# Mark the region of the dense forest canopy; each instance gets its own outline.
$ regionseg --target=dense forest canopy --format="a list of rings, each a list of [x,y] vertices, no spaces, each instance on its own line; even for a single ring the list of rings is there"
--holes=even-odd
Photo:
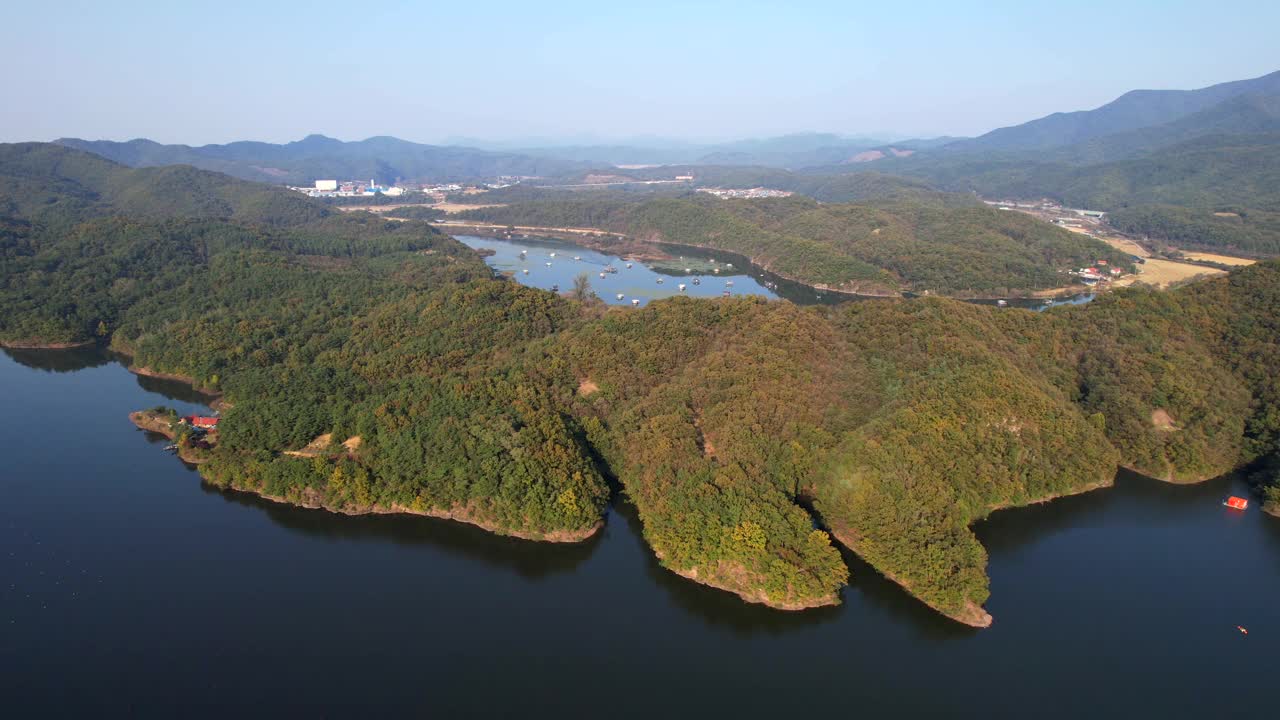
[[[200,472],[213,485],[341,512],[397,511],[447,516],[520,537],[569,541],[590,535],[603,519],[612,477],[638,509],[648,544],[668,569],[774,607],[801,608],[837,602],[849,572],[833,542],[843,543],[932,607],[966,623],[985,624],[986,554],[969,526],[992,511],[1107,485],[1120,465],[1179,482],[1197,480],[1248,465],[1270,507],[1280,506],[1280,261],[1266,262],[1167,293],[1138,289],[1113,292],[1090,304],[1037,314],[925,297],[807,307],[749,298],[663,300],[636,310],[571,299],[496,278],[473,252],[420,221],[388,222],[360,212],[336,218],[303,198],[300,209],[272,203],[274,190],[206,173],[196,178],[228,207],[185,203],[169,213],[135,215],[106,188],[139,181],[141,194],[163,194],[165,181],[63,148],[0,147],[0,173],[46,189],[39,205],[5,195],[0,238],[0,340],[62,342],[97,339],[131,355],[136,366],[189,377],[196,386],[225,394],[220,438]],[[804,200],[708,209],[704,221],[783,234],[801,225],[814,236],[852,223],[921,224],[947,208],[825,207]],[[697,201],[672,200],[648,222],[699,223]]]

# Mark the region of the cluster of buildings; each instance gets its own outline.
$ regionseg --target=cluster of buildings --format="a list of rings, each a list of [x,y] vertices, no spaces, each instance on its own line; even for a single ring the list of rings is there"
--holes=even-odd
[[[496,181],[477,185],[466,185],[455,183],[423,184],[407,184],[388,186],[380,186],[372,178],[368,182],[356,180],[336,180],[328,179],[316,180],[313,186],[291,186],[290,189],[313,197],[348,197],[371,196],[380,194],[392,197],[398,197],[411,192],[420,192],[429,196],[438,201],[444,201],[448,193],[477,192],[504,188],[519,183],[523,178],[519,176],[501,176]]]
[[[316,180],[313,187],[289,187],[295,191],[300,192],[311,197],[346,197],[369,196],[381,194],[393,197],[402,195],[407,191],[403,188],[395,186],[388,187],[378,185],[375,181],[371,179],[367,183],[360,181]]]
[[[791,196],[793,192],[758,187],[757,188],[743,189],[699,188],[698,192],[708,193],[722,199],[745,199],[786,197]]]
[[[1071,274],[1079,278],[1084,285],[1093,286],[1101,282],[1107,282],[1119,276],[1124,272],[1121,268],[1110,266],[1106,260],[1098,259],[1094,265],[1086,268],[1081,268],[1071,271]]]

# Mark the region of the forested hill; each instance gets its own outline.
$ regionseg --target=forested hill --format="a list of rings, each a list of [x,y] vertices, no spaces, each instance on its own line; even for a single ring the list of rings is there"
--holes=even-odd
[[[1057,147],[1073,145],[1110,135],[1173,122],[1236,97],[1249,94],[1280,94],[1280,70],[1258,78],[1229,82],[1195,90],[1134,90],[1095,110],[1057,113],[1019,125],[995,130],[976,138],[963,140],[947,145],[945,151],[954,153],[1025,151],[1042,151]]]
[[[388,137],[375,137],[360,141],[345,142],[319,135],[311,135],[299,141],[282,144],[247,142],[202,146],[164,145],[145,139],[122,142],[65,138],[58,140],[59,144],[97,154],[125,165],[140,167],[186,164],[250,180],[274,183],[310,184],[317,179],[371,178],[383,183],[400,181],[447,181],[494,177],[501,175],[556,175],[584,168],[584,164],[566,160],[499,152],[489,152],[463,147],[425,145]]]
[[[1105,259],[1121,267],[1131,267],[1131,258],[1094,239],[1074,234],[1021,215],[994,210],[968,199],[936,195],[937,201],[885,201],[850,204],[820,204],[803,197],[754,200],[721,200],[705,194],[637,201],[591,197],[518,203],[469,211],[461,216],[504,224],[564,227],[596,227],[645,239],[724,250],[744,255],[763,268],[807,284],[863,294],[891,294],[905,291],[963,296],[1008,296],[1067,285],[1070,277],[1063,271]]]
[[[0,214],[37,221],[63,222],[113,214],[141,218],[219,219],[278,226],[292,225],[319,220],[331,214],[327,208],[287,189],[239,180],[220,174],[183,166],[131,169],[90,153],[47,143],[0,144]]]
[[[1270,509],[1280,509],[1280,261],[1262,263],[1169,293],[1137,289],[1113,292],[1089,305],[1035,313],[926,298],[805,307],[750,298],[668,299],[635,309],[564,297],[495,278],[473,252],[420,222],[389,223],[361,214],[279,226],[205,217],[134,218],[117,214],[51,223],[19,207],[0,232],[0,341],[70,341],[95,338],[131,355],[134,365],[189,377],[197,387],[224,392],[226,411],[200,474],[211,484],[341,513],[400,512],[452,517],[505,534],[544,540],[581,540],[602,523],[612,476],[638,510],[646,541],[664,568],[774,607],[797,609],[838,602],[849,572],[832,538],[939,611],[969,624],[986,624],[986,554],[969,525],[993,511],[1105,486],[1121,464],[1171,481],[1196,481],[1247,465]],[[789,221],[789,205],[744,205],[760,225]],[[44,179],[54,208],[81,192],[52,173]]]
[[[1049,162],[992,158],[936,159],[898,168],[940,187],[959,192],[975,192],[985,197],[1052,198],[1071,206],[1109,211],[1120,228],[1137,235],[1147,235],[1173,242],[1181,247],[1223,250],[1262,256],[1280,255],[1280,233],[1274,217],[1280,210],[1280,132],[1257,134],[1231,134],[1206,136],[1119,161],[1080,166]]]

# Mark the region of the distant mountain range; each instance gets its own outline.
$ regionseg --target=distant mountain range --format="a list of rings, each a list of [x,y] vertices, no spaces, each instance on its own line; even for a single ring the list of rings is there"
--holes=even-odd
[[[1134,90],[1095,110],[1057,113],[1019,125],[995,130],[978,137],[948,144],[945,148],[947,152],[986,152],[1039,151],[1085,144],[1096,139],[1174,122],[1245,95],[1280,95],[1280,70],[1258,78],[1223,83],[1196,90]]]
[[[128,166],[139,167],[186,164],[244,179],[276,183],[307,184],[322,178],[371,178],[380,182],[472,180],[507,175],[555,177],[627,165],[693,165],[752,166],[792,169],[850,161],[858,155],[886,145],[883,138],[848,137],[819,133],[800,133],[785,136],[709,144],[660,142],[650,145],[617,144],[553,146],[498,150],[420,144],[389,137],[376,137],[348,143],[316,134],[285,144],[246,141],[206,146],[164,145],[143,138],[125,142],[63,138],[55,143],[91,152]],[[937,139],[903,142],[896,147],[917,148],[937,145]]]
[[[848,161],[858,154],[886,144],[885,138],[849,137],[827,133],[797,133],[782,136],[703,144],[662,141],[562,146],[548,146],[521,148],[517,152],[542,157],[550,157],[599,165],[689,165],[754,166],[789,169]]]
[[[511,175],[531,176],[556,175],[584,169],[585,164],[553,158],[506,152],[490,152],[472,148],[425,145],[388,137],[375,137],[360,141],[346,142],[319,135],[311,135],[299,141],[281,144],[248,141],[206,146],[164,145],[143,138],[126,142],[84,140],[72,138],[57,139],[58,144],[94,153],[125,165],[143,167],[183,164],[220,172],[243,179],[274,183],[305,184],[324,178],[360,179],[368,178],[385,183],[400,181],[447,181]]]

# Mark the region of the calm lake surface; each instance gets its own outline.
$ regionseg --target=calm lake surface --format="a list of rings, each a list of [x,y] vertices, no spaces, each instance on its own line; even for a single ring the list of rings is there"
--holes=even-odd
[[[576,276],[587,273],[593,291],[607,304],[645,306],[649,301],[683,294],[695,297],[722,297],[725,293],[785,299],[801,305],[823,304],[828,305],[857,300],[874,299],[820,291],[761,270],[740,256],[685,246],[662,246],[673,258],[667,262],[641,261],[590,249],[562,240],[526,236],[510,240],[455,234],[456,239],[474,249],[493,251],[484,261],[494,270],[528,286],[549,290],[570,291]],[[1095,297],[1091,292],[1047,302],[1040,300],[1010,300],[1007,305],[1040,311],[1056,305],[1087,303]],[[996,305],[996,300],[983,300],[976,303]],[[610,266],[618,271],[612,274],[605,270]]]
[[[561,292],[569,292],[577,275],[587,273],[593,291],[608,304],[629,305],[636,299],[642,307],[650,301],[682,294],[694,297],[722,297],[725,293],[787,299],[801,304],[832,303],[849,298],[829,293],[823,294],[812,289],[760,271],[743,258],[729,254],[690,248],[663,247],[674,257],[668,262],[644,262],[586,248],[563,240],[530,237],[508,240],[455,234],[456,239],[472,248],[493,250],[494,254],[484,259],[490,267],[526,285],[548,290],[558,287]],[[599,276],[610,265],[618,271]]]
[[[1240,515],[1219,505],[1224,494],[1246,492],[1233,477],[1186,488],[1123,475],[1112,489],[997,515],[977,528],[991,555],[993,628],[977,632],[938,617],[851,556],[854,577],[840,607],[789,615],[749,605],[661,570],[643,544],[632,509],[614,508],[601,536],[568,548],[501,539],[461,524],[411,517],[342,517],[214,491],[125,417],[129,411],[162,403],[192,411],[201,399],[178,385],[137,378],[96,352],[15,352],[0,353],[0,434],[7,448],[0,472],[0,701],[7,717],[42,715],[258,716],[265,715],[516,715],[522,717],[818,716],[1173,717],[1274,716],[1280,629],[1280,521],[1252,509]]]

